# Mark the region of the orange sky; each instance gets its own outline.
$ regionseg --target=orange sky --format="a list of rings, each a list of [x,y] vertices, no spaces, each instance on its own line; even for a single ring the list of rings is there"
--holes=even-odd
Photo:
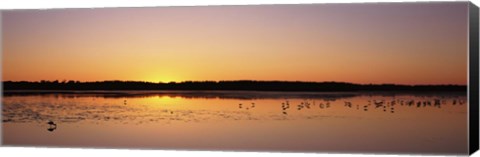
[[[2,11],[3,51],[3,79],[16,81],[63,80],[97,81],[106,80],[133,80],[158,82],[194,80],[243,80],[338,81],[358,83],[435,84],[467,84],[467,2],[450,3],[333,4],[300,5],[225,6],[91,9],[25,10]]]

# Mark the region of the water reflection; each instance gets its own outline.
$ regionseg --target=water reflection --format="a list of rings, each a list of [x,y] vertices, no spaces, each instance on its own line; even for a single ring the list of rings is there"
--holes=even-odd
[[[262,92],[219,92],[197,91],[195,92],[154,92],[82,93],[72,93],[56,94],[47,92],[35,93],[9,93],[4,96],[2,114],[3,123],[7,130],[4,135],[6,144],[17,144],[28,143],[64,145],[69,143],[61,140],[62,135],[68,134],[74,136],[81,132],[95,130],[89,134],[107,133],[106,137],[134,140],[126,137],[144,139],[136,142],[130,142],[129,147],[149,145],[153,148],[175,146],[188,149],[215,148],[256,150],[341,151],[350,150],[355,151],[376,151],[457,153],[463,153],[466,147],[467,109],[465,93],[296,93]],[[39,127],[44,129],[47,123],[47,132],[58,134],[56,143],[48,140],[30,141],[23,141],[15,136],[30,136],[34,139],[45,136],[22,127]],[[160,138],[186,137],[176,145],[171,142],[148,139],[153,136]],[[118,126],[129,132],[112,134],[119,130],[100,130],[105,126]],[[194,142],[199,136],[210,137],[211,145]],[[77,146],[89,146],[93,143],[82,143],[83,139],[68,141]],[[120,144],[106,140],[98,143],[105,147],[115,146]],[[372,142],[366,145],[353,145],[352,138],[361,143],[360,139]],[[230,137],[234,135],[240,137],[227,142],[221,139],[224,135]],[[424,142],[428,141],[426,148],[412,146],[412,144]],[[233,142],[240,140],[258,141],[243,145]],[[167,128],[174,130],[165,134],[157,134],[156,131],[161,131]],[[196,130],[208,130],[216,134],[200,133]],[[393,143],[383,140],[393,138],[400,141]],[[346,145],[334,147],[326,141],[335,141],[336,145]],[[319,140],[316,136],[326,138],[330,140]],[[322,133],[329,136],[320,136],[314,132]],[[198,144],[190,146],[180,142]],[[455,146],[443,148],[446,144]],[[63,129],[57,129],[57,125],[61,125]],[[196,125],[195,129],[185,129]],[[383,131],[391,133],[383,136]],[[296,143],[299,148],[288,143]],[[242,136],[247,133],[250,137]]]
[[[319,98],[311,98],[312,94],[304,94],[292,93],[293,96],[284,93],[280,94],[288,98],[272,99],[271,93],[263,94],[264,98],[249,99],[231,98],[205,98],[204,96],[194,99],[172,96],[169,94],[160,96],[156,95],[147,94],[147,96],[140,96],[136,93],[131,97],[123,97],[122,103],[117,103],[117,99],[109,99],[111,96],[101,97],[86,97],[79,94],[72,96],[67,96],[70,94],[61,94],[53,96],[48,94],[34,95],[6,96],[4,100],[3,115],[3,123],[11,123],[44,122],[48,120],[56,120],[63,123],[73,123],[83,121],[90,121],[96,123],[104,121],[113,121],[142,123],[155,122],[167,120],[178,120],[186,122],[194,122],[223,119],[228,120],[258,119],[263,120],[274,119],[280,115],[291,115],[281,119],[283,120],[290,118],[305,118],[300,113],[304,111],[315,110],[321,111],[330,109],[333,105],[336,110],[341,110],[345,112],[359,111],[372,112],[381,111],[391,113],[399,112],[397,108],[403,108],[399,111],[405,112],[417,108],[441,108],[448,105],[452,106],[462,106],[465,102],[465,96],[454,95],[448,96],[425,96],[409,95],[387,96],[379,96],[352,94],[338,96],[326,95],[317,95]],[[236,110],[231,110],[232,102],[239,102]],[[309,115],[322,114],[322,112],[308,112]],[[166,100],[166,102],[156,101],[156,97]],[[190,107],[192,102],[203,104]],[[182,101],[177,102],[168,102],[177,98]],[[213,107],[209,104],[220,104],[223,106]],[[257,105],[261,106],[260,111],[255,110]],[[292,110],[291,105],[296,107]],[[288,114],[292,112],[297,114]],[[350,116],[355,113],[349,113]],[[230,93],[230,96],[235,95]],[[265,101],[269,103],[262,103]]]

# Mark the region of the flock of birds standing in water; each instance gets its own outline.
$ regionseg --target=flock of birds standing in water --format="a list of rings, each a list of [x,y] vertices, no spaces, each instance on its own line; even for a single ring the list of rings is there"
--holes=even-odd
[[[344,107],[350,108],[354,108],[357,110],[369,111],[370,108],[377,109],[383,109],[383,112],[395,113],[395,106],[399,105],[402,106],[421,108],[422,107],[432,107],[441,108],[441,106],[447,104],[447,100],[438,99],[428,100],[421,100],[417,101],[413,100],[395,99],[390,101],[382,100],[368,100],[366,104],[355,104],[350,101],[344,101]],[[315,102],[315,100],[304,100],[295,106],[298,111],[305,109],[312,109],[317,106],[319,109],[323,109],[330,108],[333,101],[325,101],[318,103]],[[289,99],[281,103],[282,114],[288,115],[288,111],[291,107]],[[255,108],[255,104],[253,101],[250,105],[238,104],[238,108],[248,110]],[[454,105],[461,105],[465,104],[465,100],[458,100],[454,99],[451,104]]]
[[[344,107],[352,108],[356,108],[356,110],[360,110],[361,107],[364,111],[368,111],[372,105],[375,109],[382,109],[386,113],[388,108],[391,113],[395,113],[394,106],[398,105],[403,106],[414,107],[418,108],[423,107],[434,107],[441,108],[441,104],[442,105],[448,104],[446,100],[436,99],[419,101],[411,100],[395,99],[390,101],[382,100],[368,100],[366,105],[355,104],[349,101],[344,101]],[[295,106],[298,111],[305,109],[312,109],[317,106],[320,109],[326,109],[331,107],[331,102],[335,101],[325,101],[318,103],[315,102],[315,100],[304,100]],[[284,100],[286,101],[281,103],[282,115],[288,115],[288,111],[291,107],[289,100]],[[243,103],[238,104],[238,108],[248,110],[253,109],[256,107],[254,102],[250,103],[252,104],[247,105],[241,104]],[[51,132],[57,129],[57,124],[51,120],[46,123],[50,126],[46,129]],[[452,105],[461,105],[465,104],[465,100],[458,100],[454,99],[452,102]],[[124,99],[123,105],[127,105],[127,101]],[[173,114],[172,110],[169,114]]]

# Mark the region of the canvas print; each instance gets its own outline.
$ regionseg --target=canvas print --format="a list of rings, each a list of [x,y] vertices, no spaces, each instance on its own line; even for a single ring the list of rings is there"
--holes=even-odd
[[[468,155],[468,54],[469,2],[425,2],[421,3],[368,3],[223,6],[159,7],[27,10],[2,10],[2,145],[13,146],[152,149],[294,152],[437,154]]]

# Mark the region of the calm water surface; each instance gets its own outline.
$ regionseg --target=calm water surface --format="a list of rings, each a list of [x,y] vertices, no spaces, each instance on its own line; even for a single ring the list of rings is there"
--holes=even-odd
[[[296,93],[274,92],[215,92],[209,91],[181,92],[165,91],[145,92],[141,91],[131,92],[113,92],[92,91],[84,92],[49,93],[47,92],[5,93],[2,101],[3,141],[4,145],[23,146],[86,147],[208,150],[307,152],[360,152],[393,153],[467,154],[467,106],[465,93],[350,93]],[[57,126],[46,124],[52,120]]]

